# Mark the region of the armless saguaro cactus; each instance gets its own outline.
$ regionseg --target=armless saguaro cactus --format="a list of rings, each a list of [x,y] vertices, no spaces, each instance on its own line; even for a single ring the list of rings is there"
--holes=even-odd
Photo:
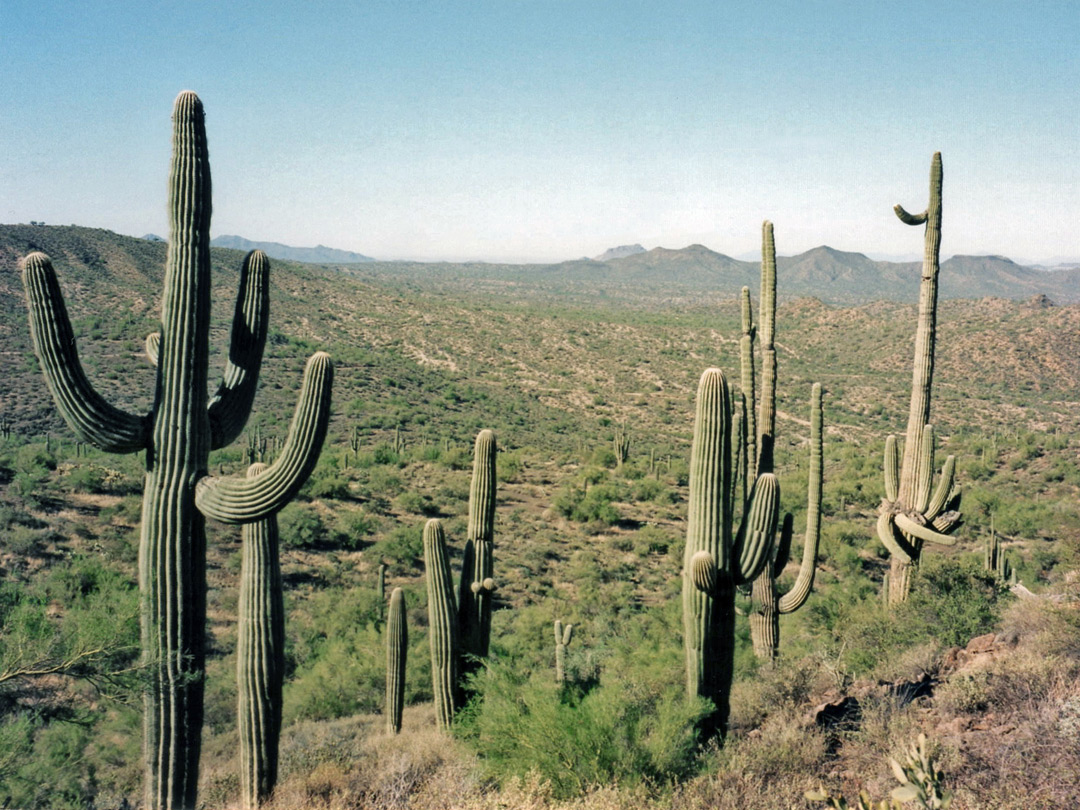
[[[491,430],[482,430],[476,437],[474,449],[474,464],[470,490],[468,526],[460,580],[458,608],[459,637],[461,642],[461,654],[465,657],[461,664],[461,675],[474,670],[477,659],[487,658],[490,643],[492,602],[495,586],[493,575],[493,544],[496,495],[496,436]]]
[[[779,615],[796,611],[804,604],[813,586],[820,535],[820,506],[823,470],[822,451],[822,409],[820,385],[814,384],[811,395],[810,422],[811,426],[807,521],[802,560],[796,584],[781,598],[776,581],[788,562],[792,536],[791,515],[785,515],[779,541],[772,549],[769,560],[753,583],[752,592],[753,603],[749,621],[754,652],[760,658],[771,660],[776,657],[779,647]],[[753,348],[754,331],[748,289],[744,287],[742,301],[743,333],[741,353],[743,392],[747,402],[747,428],[743,458],[756,459],[744,473],[749,476],[773,472],[776,435],[776,399],[777,357],[774,343],[776,315],[776,267],[774,229],[771,222],[765,221],[762,232],[761,315],[760,330],[763,357],[762,384],[758,418],[753,418],[756,393],[754,389]]]
[[[443,527],[439,519],[430,519],[425,526],[423,536],[426,584],[428,593],[429,639],[433,685],[437,722],[441,728],[449,729],[458,706],[457,690],[459,645],[457,613],[452,578]]]
[[[923,213],[913,216],[897,204],[895,211],[901,221],[909,225],[926,225],[910,408],[901,464],[895,437],[888,437],[885,450],[884,471],[886,496],[880,508],[876,533],[892,555],[889,577],[889,605],[905,601],[910,590],[911,573],[918,566],[924,542],[952,545],[956,541],[947,535],[959,524],[959,490],[954,486],[955,457],[948,456],[936,489],[932,488],[934,465],[934,431],[930,421],[930,404],[936,330],[937,286],[942,214],[942,164],[940,152],[932,158],[929,205]]]
[[[725,734],[729,710],[734,658],[735,586],[752,581],[766,564],[776,533],[779,505],[779,490],[775,476],[767,473],[757,476],[738,532],[733,531],[732,445],[731,438],[731,395],[723,372],[714,368],[704,371],[698,388],[690,470],[688,523],[683,576],[684,641],[686,654],[688,696],[709,698],[716,709],[701,724],[705,737]]]
[[[159,338],[146,344],[156,350],[157,370],[155,403],[148,415],[129,414],[109,404],[93,389],[81,368],[66,308],[49,257],[37,252],[24,260],[23,279],[28,294],[32,339],[57,408],[80,440],[112,452],[147,451],[139,559],[143,661],[148,675],[145,697],[145,805],[156,810],[195,810],[203,714],[204,632],[206,605],[205,558],[205,517],[241,524],[268,519],[292,499],[315,465],[327,428],[333,371],[329,356],[320,351],[309,360],[299,401],[285,446],[275,464],[255,478],[211,478],[208,474],[208,452],[236,440],[244,428],[253,398],[267,330],[268,289],[267,264],[262,253],[249,254],[244,265],[224,378],[213,399],[207,396],[210,316],[210,243],[211,183],[202,103],[194,93],[182,92],[173,109],[173,149],[169,183],[170,232]]]
[[[388,734],[397,734],[401,731],[404,702],[408,639],[404,593],[399,586],[391,593],[386,629],[387,651],[386,700],[386,721]]]
[[[254,810],[270,798],[277,781],[279,739],[282,716],[282,692],[285,664],[284,606],[279,555],[279,535],[276,515],[242,526],[242,560],[240,581],[237,656],[238,690],[238,719],[241,761],[241,797],[243,810]],[[261,462],[249,466],[247,477],[253,478],[268,469]]]

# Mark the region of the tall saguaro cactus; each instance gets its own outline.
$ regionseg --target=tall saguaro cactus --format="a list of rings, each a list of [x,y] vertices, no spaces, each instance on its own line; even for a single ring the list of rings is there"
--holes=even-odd
[[[457,684],[458,674],[459,641],[458,624],[452,577],[442,524],[438,519],[430,519],[424,527],[423,539],[426,585],[428,594],[429,640],[431,664],[437,723],[441,728],[449,729],[458,706]]]
[[[203,713],[204,633],[206,606],[205,555],[205,517],[241,524],[269,519],[294,496],[315,465],[327,428],[333,372],[329,356],[319,351],[307,363],[300,397],[285,447],[274,464],[255,478],[213,478],[208,475],[208,452],[236,440],[246,422],[253,398],[267,330],[268,282],[265,257],[255,252],[244,263],[224,378],[213,399],[208,397],[211,183],[202,103],[193,92],[181,92],[174,105],[169,198],[170,231],[159,340],[147,341],[157,359],[155,402],[149,414],[130,414],[109,404],[89,383],[79,363],[74,336],[50,258],[37,252],[24,259],[23,279],[27,292],[33,343],[58,409],[79,439],[116,453],[147,451],[139,558],[143,660],[148,676],[145,698],[145,804],[156,810],[195,810]]]
[[[404,702],[408,639],[404,593],[398,586],[391,594],[386,629],[387,649],[386,710],[387,734],[397,734],[401,731]]]
[[[555,656],[556,682],[560,684],[564,684],[566,679],[565,666],[566,651],[572,639],[573,633],[573,625],[569,624],[563,625],[561,621],[556,619],[553,625],[555,645]]]
[[[823,471],[822,448],[822,409],[820,384],[812,387],[810,417],[811,430],[806,531],[800,568],[796,584],[781,598],[776,581],[788,563],[792,536],[791,515],[784,516],[782,532],[770,553],[770,558],[752,585],[753,604],[749,621],[754,652],[760,658],[771,660],[776,657],[779,647],[779,615],[799,609],[805,602],[813,586],[820,535],[820,506]],[[774,230],[771,222],[765,221],[762,230],[761,316],[760,325],[763,361],[761,394],[757,420],[753,418],[755,399],[753,357],[754,331],[748,289],[744,287],[742,299],[743,334],[741,348],[743,392],[747,402],[747,426],[742,457],[754,460],[744,474],[750,476],[773,471],[776,434],[776,401],[777,357],[774,343],[776,315],[776,264]]]
[[[948,456],[936,489],[932,487],[934,467],[934,431],[929,419],[936,330],[937,286],[942,215],[942,163],[940,153],[935,153],[931,164],[929,205],[924,212],[912,216],[900,205],[895,206],[896,215],[905,224],[917,226],[925,223],[925,241],[909,415],[901,465],[895,436],[888,437],[885,450],[884,471],[886,496],[879,510],[877,534],[892,556],[889,575],[888,604],[904,602],[910,590],[911,573],[918,566],[924,542],[952,545],[956,541],[947,535],[960,523],[959,504],[960,494],[955,485],[955,457]]]
[[[277,781],[279,739],[282,717],[282,692],[285,664],[284,606],[279,555],[279,536],[276,515],[242,526],[242,559],[240,585],[237,670],[238,676],[238,719],[241,761],[241,797],[244,810],[254,810],[270,798]],[[261,462],[249,466],[247,477],[253,478],[268,469]]]
[[[462,673],[473,670],[476,659],[487,658],[490,643],[492,602],[496,585],[493,576],[493,553],[494,519],[496,500],[496,436],[491,430],[482,430],[476,437],[474,448],[474,461],[470,492],[467,537],[464,549],[459,591],[458,618],[462,654],[466,657],[462,664]]]
[[[735,586],[753,581],[766,563],[776,533],[779,505],[779,490],[775,476],[767,472],[756,478],[739,531],[733,529],[734,493],[732,486],[731,396],[726,379],[720,369],[710,368],[703,373],[698,387],[690,470],[688,523],[683,576],[684,643],[686,655],[688,696],[710,698],[716,710],[702,723],[705,737],[726,733],[734,659]]]

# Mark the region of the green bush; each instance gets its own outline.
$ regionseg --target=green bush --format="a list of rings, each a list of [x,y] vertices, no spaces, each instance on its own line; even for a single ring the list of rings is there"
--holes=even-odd
[[[313,548],[324,544],[328,538],[327,528],[318,513],[311,505],[299,503],[290,503],[277,515],[281,546],[288,548]]]

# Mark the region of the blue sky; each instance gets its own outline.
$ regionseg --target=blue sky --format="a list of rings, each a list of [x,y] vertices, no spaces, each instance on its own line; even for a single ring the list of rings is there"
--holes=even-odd
[[[624,242],[675,248],[696,242],[735,256],[758,249],[761,219],[773,219],[780,253],[793,254],[821,244],[878,255],[918,255],[922,238],[891,215],[894,202],[919,211],[925,204],[930,155],[940,149],[945,165],[943,253],[996,253],[1029,260],[1080,256],[1080,58],[1080,9],[1068,2],[686,2],[410,2],[71,2],[0,0],[0,221],[89,225],[137,235],[164,232],[171,103],[181,89],[195,89],[206,105],[215,192],[213,232],[305,246],[319,243],[386,258],[548,261],[595,254]]]

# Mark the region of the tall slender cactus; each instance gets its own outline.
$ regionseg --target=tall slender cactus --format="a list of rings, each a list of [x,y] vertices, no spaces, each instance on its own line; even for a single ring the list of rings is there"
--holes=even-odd
[[[447,729],[451,726],[458,704],[458,663],[460,645],[456,607],[450,566],[442,523],[437,519],[430,519],[424,527],[423,541],[429,618],[429,641],[434,694],[437,720],[440,727]]]
[[[476,660],[487,658],[490,642],[492,601],[496,585],[493,576],[493,545],[496,496],[496,462],[497,448],[495,434],[490,430],[481,430],[476,438],[474,448],[474,463],[470,489],[468,525],[460,581],[458,608],[459,635],[463,659],[461,675],[475,670]]]
[[[243,525],[237,654],[238,692],[238,720],[241,760],[241,797],[244,810],[253,810],[269,800],[277,781],[279,740],[282,718],[282,692],[285,664],[284,604],[279,557],[279,536],[276,515]],[[252,478],[266,471],[265,464],[255,463],[248,468],[247,477]]]
[[[702,733],[707,737],[726,733],[734,660],[735,587],[753,580],[767,562],[777,527],[779,491],[775,476],[768,472],[756,477],[738,532],[733,530],[732,445],[731,393],[722,371],[712,368],[704,371],[698,387],[690,470],[688,523],[683,575],[684,638],[688,696],[711,699],[715,709],[702,723]]]
[[[569,624],[563,625],[561,621],[557,619],[554,622],[555,658],[556,682],[560,684],[565,683],[566,678],[565,669],[565,664],[566,650],[572,640],[573,632],[573,625]]]
[[[820,535],[820,503],[823,471],[822,450],[822,406],[820,385],[814,384],[811,394],[810,422],[811,426],[807,516],[807,524],[799,575],[793,588],[781,598],[776,581],[786,566],[790,553],[793,525],[790,515],[785,515],[780,535],[770,552],[769,562],[754,581],[752,588],[753,605],[749,619],[753,649],[757,657],[772,660],[779,652],[779,615],[799,609],[805,602],[813,586]],[[742,304],[743,333],[740,355],[748,425],[743,456],[752,460],[757,447],[756,461],[744,474],[748,476],[774,471],[774,449],[776,438],[776,401],[777,357],[774,343],[776,316],[776,266],[774,229],[771,222],[765,221],[762,228],[762,254],[760,331],[763,357],[762,387],[757,421],[753,419],[755,399],[753,357],[754,330],[748,288],[743,287]]]
[[[385,706],[387,727],[387,734],[397,734],[401,731],[404,702],[408,640],[404,593],[399,586],[391,593],[386,629],[387,651],[386,700]]]
[[[891,553],[888,602],[893,605],[905,601],[909,593],[912,572],[918,566],[925,541],[951,546],[956,540],[947,535],[960,523],[959,503],[960,493],[955,484],[955,458],[950,455],[945,463],[936,489],[932,489],[935,438],[930,419],[930,406],[936,332],[937,286],[942,215],[942,162],[940,153],[935,153],[931,164],[929,205],[923,213],[912,216],[899,204],[893,209],[903,223],[914,226],[925,224],[925,239],[909,415],[901,464],[895,437],[889,436],[886,443],[884,469],[886,495],[879,510],[876,534]]]
[[[131,414],[109,404],[90,384],[79,362],[73,331],[51,261],[42,253],[29,254],[22,263],[33,342],[56,406],[78,438],[108,452],[147,452],[139,559],[143,662],[148,674],[144,723],[145,805],[156,810],[194,810],[196,805],[204,687],[206,590],[205,567],[205,517],[241,524],[268,519],[293,497],[314,467],[327,429],[333,371],[329,356],[319,351],[306,364],[303,387],[286,444],[276,463],[256,478],[213,478],[208,475],[208,454],[238,438],[250,412],[266,337],[268,309],[268,264],[263,254],[255,251],[245,259],[233,322],[232,341],[222,382],[213,398],[208,397],[211,183],[202,102],[189,90],[177,96],[173,111],[172,161],[169,182],[170,233],[159,339],[146,342],[157,367],[155,402],[148,414]]]

